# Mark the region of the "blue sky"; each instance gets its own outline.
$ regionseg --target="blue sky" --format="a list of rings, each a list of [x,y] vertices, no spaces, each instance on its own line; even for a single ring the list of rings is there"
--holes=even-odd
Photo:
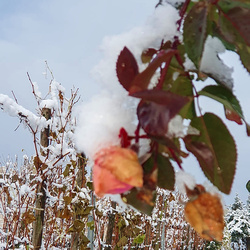
[[[103,56],[99,48],[105,36],[116,35],[142,24],[153,11],[158,1],[132,0],[123,1],[119,0],[112,0],[106,1],[100,0],[92,1],[74,0],[70,1],[62,0],[42,0],[38,1],[22,0],[9,0],[0,2],[0,93],[12,96],[12,90],[21,105],[34,111],[35,105],[31,91],[31,87],[26,74],[28,71],[33,81],[39,84],[41,90],[45,96],[48,90],[49,80],[42,74],[45,70],[45,60],[47,60],[56,80],[60,82],[69,92],[73,85],[78,88],[83,101],[88,101],[98,90],[100,86],[91,75],[91,70]],[[16,153],[20,157],[25,153],[29,155],[33,154],[32,138],[28,131],[24,129],[22,125],[14,131],[19,124],[19,120],[0,112],[1,125],[0,134],[0,162],[4,162],[8,155],[13,158]],[[246,138],[245,127],[226,121],[238,145],[239,159],[237,173],[231,196],[224,198],[228,202],[232,202],[237,191],[243,200],[247,199],[246,183],[249,178],[249,162],[248,158],[250,138]],[[246,118],[250,123],[249,99],[250,79],[246,72],[241,66],[237,57],[229,53],[224,56],[228,61],[228,65],[235,67],[235,92],[241,102]],[[205,109],[219,112],[223,116],[223,108],[214,102],[209,102],[205,99],[201,102]],[[198,177],[203,176],[194,159],[189,159],[186,164],[194,166],[194,174]]]

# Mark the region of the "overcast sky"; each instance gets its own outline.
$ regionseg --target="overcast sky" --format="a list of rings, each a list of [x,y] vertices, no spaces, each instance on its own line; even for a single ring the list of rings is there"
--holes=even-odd
[[[43,0],[37,1],[21,0],[0,1],[0,93],[12,96],[12,90],[21,105],[34,111],[35,107],[30,84],[26,74],[28,71],[32,79],[39,84],[40,89],[45,96],[47,92],[50,78],[45,78],[45,59],[53,72],[55,79],[65,87],[68,94],[73,86],[78,88],[83,101],[87,101],[98,91],[100,86],[91,75],[91,70],[103,56],[99,48],[104,37],[115,35],[125,32],[136,26],[143,24],[147,18],[153,11],[158,1],[152,0],[106,0],[74,0],[70,1],[62,0]],[[19,124],[19,120],[0,112],[1,127],[0,132],[0,162],[4,162],[8,155],[13,158],[16,153],[20,159],[23,154],[32,155],[33,151],[32,138],[28,131],[24,129],[22,125],[15,131]],[[240,194],[241,199],[245,201],[248,195],[245,185],[249,178],[249,148],[250,138],[246,138],[245,127],[225,120],[237,142],[239,158],[236,178],[233,187],[232,194],[224,197],[227,203],[232,202],[236,192]],[[238,57],[230,53],[223,57],[228,61],[227,65],[235,67],[235,92],[241,102],[246,119],[250,122],[250,99],[248,98],[250,89],[250,78],[239,62]],[[223,113],[222,107],[212,102],[207,102],[205,98],[202,103],[204,110],[217,111]],[[194,165],[194,172],[198,179],[202,174],[197,166],[197,162],[192,158],[185,164]]]

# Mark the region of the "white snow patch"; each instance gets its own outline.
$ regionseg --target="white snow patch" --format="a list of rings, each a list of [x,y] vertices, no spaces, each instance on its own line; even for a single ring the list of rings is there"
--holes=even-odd
[[[168,136],[173,137],[184,137],[186,133],[184,132],[188,129],[187,128],[183,123],[183,119],[180,115],[176,115],[175,117],[171,119],[168,125]]]
[[[30,193],[31,191],[30,187],[27,185],[25,184],[21,186],[20,189],[20,195],[22,196],[27,193]]]
[[[94,97],[91,102],[78,108],[79,116],[78,125],[76,128],[75,135],[76,145],[78,149],[83,152],[89,157],[93,158],[96,152],[102,148],[111,145],[118,145],[120,141],[118,136],[121,128],[123,127],[130,133],[134,132],[136,128],[136,124],[133,122],[136,120],[135,113],[135,109],[136,105],[124,105],[124,99],[128,99],[128,97],[121,95],[113,95],[107,92],[102,92],[101,94]]]
[[[195,181],[194,177],[187,173],[183,171],[178,171],[176,174],[176,186],[179,192],[183,194],[186,194],[186,187],[187,187],[192,190],[194,189],[196,185],[196,181]]]
[[[43,117],[39,117],[34,114],[30,111],[18,104],[12,99],[8,96],[3,94],[0,94],[0,108],[11,116],[17,117],[23,120],[28,122],[32,129],[36,130],[38,127],[42,129],[43,128],[47,126],[46,119]]]
[[[227,87],[231,89],[233,88],[233,77],[232,79],[233,68],[231,68],[224,64],[222,60],[218,57],[218,54],[223,53],[226,51],[225,47],[219,39],[215,37],[208,36],[206,41],[205,44],[203,55],[200,68],[203,72],[212,74],[213,75],[221,81]]]
[[[186,1],[184,0],[167,0],[165,1],[173,6],[178,6]]]

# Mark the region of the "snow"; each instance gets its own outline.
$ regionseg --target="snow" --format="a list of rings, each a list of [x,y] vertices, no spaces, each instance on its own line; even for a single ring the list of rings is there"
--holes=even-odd
[[[37,82],[32,82],[34,89],[34,93],[35,91],[36,96],[38,99],[42,99],[42,94],[39,90],[39,88]]]
[[[41,117],[37,116],[30,111],[18,104],[12,99],[6,95],[2,94],[0,94],[0,108],[11,116],[20,118],[21,120],[26,121],[27,121],[30,126],[33,130],[37,130],[35,129],[39,128],[41,129],[47,126],[46,119],[43,117]]]
[[[178,12],[175,8],[168,4],[156,8],[154,14],[150,17],[149,17],[144,26],[136,27],[129,31],[125,33],[114,36],[104,38],[101,48],[104,54],[104,58],[100,62],[93,71],[93,74],[98,77],[99,82],[105,84],[108,89],[114,88],[118,91],[121,91],[122,87],[117,84],[117,80],[115,72],[116,61],[119,54],[122,49],[126,46],[133,54],[139,63],[139,67],[143,68],[144,67],[140,62],[140,58],[142,51],[150,47],[159,47],[162,39],[169,40],[173,40],[174,36],[178,35],[177,31],[177,27],[176,23],[179,18]]]
[[[232,79],[233,68],[231,68],[224,64],[222,60],[218,56],[226,51],[226,50],[224,46],[220,40],[218,38],[214,37],[208,36],[206,41],[205,44],[202,58],[200,68],[201,71],[219,80],[222,84],[230,89],[232,89],[234,84],[233,77]],[[196,68],[192,61],[189,59],[187,55],[185,55],[185,59],[184,66],[186,70],[196,70]]]
[[[112,95],[107,92],[102,92],[101,94],[94,97],[91,102],[83,106],[78,109],[79,114],[78,124],[76,128],[75,135],[76,145],[80,151],[85,153],[89,157],[93,157],[97,151],[104,147],[111,145],[115,145],[119,144],[119,139],[118,135],[121,127],[124,127],[130,134],[135,130],[136,126],[134,122],[135,118],[135,106],[124,105],[124,100],[128,97],[116,95]]]
[[[154,13],[147,21],[144,26],[136,27],[129,31],[120,35],[108,37],[105,38],[101,47],[104,57],[100,62],[93,70],[93,74],[98,81],[102,84],[105,90],[92,98],[91,102],[83,105],[78,110],[78,124],[75,132],[76,146],[80,152],[84,152],[88,157],[93,158],[96,152],[102,148],[107,146],[119,144],[119,131],[123,126],[129,134],[133,133],[136,128],[137,121],[136,114],[136,107],[138,103],[137,99],[129,97],[124,89],[118,82],[115,70],[117,58],[124,46],[129,48],[137,60],[140,69],[145,67],[140,60],[140,56],[143,50],[149,47],[158,47],[163,37],[167,40],[172,40],[177,33],[177,27],[176,22],[179,18],[178,11],[170,5],[166,4],[155,9]]]
[[[183,124],[183,120],[181,116],[180,115],[176,115],[175,117],[171,119],[168,125],[168,136],[173,137],[184,137],[186,133],[185,134],[185,130],[188,128]]]
[[[223,53],[226,51],[224,46],[222,43],[218,38],[214,37],[208,36],[206,41],[205,44],[203,55],[200,68],[201,70],[202,71],[206,73],[211,74],[217,78],[227,87],[231,89],[233,88],[233,77],[232,79],[233,68],[230,68],[222,62],[222,61],[218,56],[218,54]]]
[[[20,192],[19,190],[21,196],[23,196],[23,195],[31,193],[31,189],[28,185],[24,184],[26,185],[22,185],[20,188]]]
[[[50,94],[51,98],[49,99],[43,100],[41,101],[39,106],[42,110],[42,108],[47,108],[57,110],[58,108],[58,94],[60,91],[63,95],[65,91],[65,89],[61,84],[54,80],[53,80],[50,85]]]
[[[192,176],[186,172],[182,171],[178,171],[176,174],[176,186],[178,190],[181,194],[186,194],[186,187],[187,187],[191,190],[193,190],[195,188],[196,184],[196,182],[193,176]]]
[[[184,0],[167,0],[165,1],[174,6],[178,6],[186,1]]]

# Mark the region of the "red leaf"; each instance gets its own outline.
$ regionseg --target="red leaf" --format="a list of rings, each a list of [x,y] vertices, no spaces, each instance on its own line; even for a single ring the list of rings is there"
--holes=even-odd
[[[122,86],[128,91],[130,90],[131,84],[135,77],[139,72],[137,63],[133,55],[129,50],[127,47],[124,47],[119,56],[116,65],[116,70],[118,79]]]
[[[188,98],[177,95],[173,93],[160,90],[146,90],[148,91],[137,92],[132,95],[136,97],[142,98],[143,101],[138,105],[137,112],[138,117],[140,124],[147,134],[154,136],[159,137],[165,136],[168,130],[168,123],[180,110],[188,101]]]
[[[131,86],[130,91],[129,89],[130,94],[139,91],[146,90],[149,84],[152,77],[155,73],[156,70],[160,67],[162,63],[167,61],[171,59],[176,52],[175,50],[162,50],[164,51],[160,51],[154,59],[150,63],[146,69],[136,76],[131,84]]]
[[[189,135],[185,137],[184,140],[187,150],[193,153],[201,164],[203,167],[204,165],[209,176],[214,176],[214,156],[212,151],[211,150],[205,143],[196,141],[192,141],[192,136]]]
[[[130,95],[134,97],[140,98],[144,101],[147,101],[156,103],[161,105],[165,105],[170,107],[173,109],[177,106],[179,109],[179,106],[184,106],[189,100],[189,98],[178,95],[169,91],[165,91],[157,89],[152,89],[150,90],[146,90],[138,92],[131,94]]]
[[[231,9],[225,14],[234,27],[235,28],[236,28],[243,38],[248,46],[250,46],[250,28],[249,23],[250,9],[240,7],[236,7]]]
[[[228,120],[233,121],[240,125],[244,124],[243,123],[240,116],[239,117],[238,113],[229,109],[225,108],[225,113],[226,117]]]

